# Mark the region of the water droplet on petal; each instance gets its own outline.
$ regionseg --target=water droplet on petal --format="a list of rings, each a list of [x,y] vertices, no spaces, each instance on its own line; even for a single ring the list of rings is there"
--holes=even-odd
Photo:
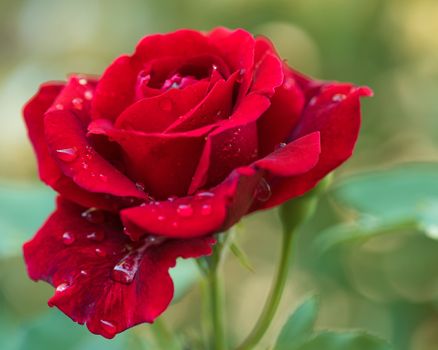
[[[88,274],[85,270],[81,270],[80,273],[80,274],[84,276],[88,275]]]
[[[75,237],[72,233],[67,231],[68,232],[64,232],[62,236],[63,243],[66,245],[70,245],[75,242]]]
[[[182,216],[183,217],[189,217],[193,215],[193,209],[191,205],[189,204],[181,204],[177,207],[177,211],[178,215]]]
[[[96,255],[100,257],[106,257],[107,255],[106,251],[103,250],[99,248],[96,248],[95,251]]]
[[[272,194],[270,186],[266,179],[262,178],[259,183],[259,184],[256,189],[255,194],[255,198],[263,202],[267,201],[271,196]]]
[[[159,244],[164,241],[164,238],[152,236],[148,236],[140,247],[132,250],[119,261],[114,267],[112,271],[112,278],[117,282],[125,284],[129,284],[133,281],[136,274],[140,266],[143,256],[147,249],[153,245]]]
[[[212,198],[214,197],[214,193],[205,191],[201,192],[199,192],[195,195],[198,197],[203,198]]]
[[[212,67],[213,70],[215,71],[219,70],[218,69],[217,65],[213,64]]]
[[[158,221],[164,221],[165,220],[165,216],[161,215],[160,215],[157,217]]]
[[[64,108],[65,107],[61,104],[56,104],[55,107],[56,110],[63,110]]]
[[[69,288],[69,284],[67,283],[63,283],[59,284],[56,288],[56,292],[63,292]]]
[[[86,79],[84,78],[80,78],[78,81],[79,84],[84,86],[85,85],[88,83]]]
[[[171,111],[173,107],[171,99],[165,98],[159,104],[161,109],[166,112],[170,112]]]
[[[317,97],[315,96],[316,97],[312,97],[309,102],[310,107],[311,106],[315,105],[317,101]]]
[[[100,229],[97,230],[92,232],[86,235],[87,239],[89,239],[95,241],[102,241],[104,239],[105,235],[104,231]]]
[[[66,162],[71,162],[75,160],[78,156],[78,152],[76,147],[70,147],[72,148],[68,148],[60,149],[56,150],[56,154],[59,159]]]
[[[108,321],[104,320],[100,320],[100,324],[101,323],[103,328],[108,334],[113,335],[116,333],[117,333],[117,329],[115,325],[112,323]]]
[[[166,199],[170,202],[176,201],[175,200],[179,197],[176,196],[170,196]]]
[[[135,184],[138,190],[144,192],[145,190],[145,186],[144,184],[140,182],[136,182]]]
[[[86,219],[87,220],[92,223],[99,224],[104,222],[105,220],[105,215],[103,211],[96,208],[92,207],[81,213],[82,218]]]
[[[93,96],[93,92],[90,90],[88,90],[84,92],[84,98],[87,100],[92,100]]]
[[[201,215],[206,216],[211,214],[212,210],[212,206],[209,204],[203,204],[201,207]]]
[[[82,110],[83,106],[83,99],[79,98],[75,98],[72,100],[72,104],[75,109]]]
[[[99,179],[104,182],[105,182],[109,179],[108,178],[107,176],[103,174],[99,174]]]
[[[276,148],[277,149],[281,149],[287,146],[287,143],[281,142],[283,143],[279,143]]]
[[[332,101],[335,102],[340,102],[346,99],[346,95],[344,94],[336,94],[332,97]]]

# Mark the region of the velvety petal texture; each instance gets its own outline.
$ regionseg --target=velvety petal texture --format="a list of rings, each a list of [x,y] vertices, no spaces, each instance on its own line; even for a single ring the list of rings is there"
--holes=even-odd
[[[341,83],[315,80],[295,71],[283,61],[268,38],[254,36],[242,29],[217,28],[209,32],[185,30],[147,36],[140,41],[132,54],[119,56],[99,77],[73,74],[64,82],[45,83],[26,105],[23,112],[30,139],[35,150],[40,178],[60,194],[57,209],[23,250],[30,278],[50,282],[57,289],[49,304],[57,307],[77,322],[86,324],[91,331],[109,338],[140,322],[152,322],[165,310],[172,298],[173,286],[168,271],[175,263],[176,257],[198,257],[210,254],[214,235],[225,231],[250,212],[277,206],[310,190],[323,178],[351,156],[360,128],[360,97],[372,95],[370,88]]]
[[[37,233],[34,239],[24,245],[24,255],[31,279],[47,281],[55,287],[55,293],[49,301],[49,306],[56,306],[78,323],[87,325],[91,332],[111,338],[117,333],[142,322],[153,322],[167,307],[173,296],[173,284],[168,271],[174,266],[178,257],[186,258],[197,257],[210,254],[214,240],[208,237],[193,239],[163,239],[152,236],[145,237],[142,241],[132,242],[122,231],[122,227],[116,216],[107,212],[93,213],[80,206],[60,199],[56,210]]]

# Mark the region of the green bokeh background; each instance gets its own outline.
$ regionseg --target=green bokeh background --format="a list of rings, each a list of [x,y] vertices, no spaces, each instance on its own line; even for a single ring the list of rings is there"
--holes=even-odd
[[[137,41],[147,33],[171,31],[182,27],[208,30],[216,26],[239,27],[270,37],[289,64],[302,72],[322,79],[348,81],[372,87],[376,96],[363,102],[363,127],[355,154],[335,175],[334,189],[354,173],[388,169],[401,162],[438,162],[438,2],[433,0],[139,0],[0,0],[0,349],[119,349],[128,344],[131,349],[140,349],[151,333],[148,326],[141,326],[110,342],[88,334],[56,310],[49,310],[46,302],[52,291],[47,285],[28,281],[21,256],[20,244],[31,236],[53,207],[51,191],[38,183],[34,158],[21,117],[21,107],[43,81],[62,79],[70,72],[99,73],[118,55],[132,51]],[[438,350],[438,277],[436,271],[438,260],[438,235],[425,235],[412,228],[396,230],[396,234],[382,235],[366,240],[351,240],[325,252],[314,242],[330,227],[355,220],[358,212],[336,201],[336,189],[332,190],[321,199],[316,218],[309,222],[297,236],[296,261],[277,319],[263,343],[266,348],[292,310],[309,294],[321,295],[321,308],[316,327],[339,329],[363,328],[392,342],[396,350]],[[250,330],[268,290],[279,248],[279,222],[273,211],[254,215],[244,220],[244,229],[238,237],[256,272],[245,270],[231,255],[225,267],[228,327],[233,343],[241,339]],[[413,186],[412,193],[432,194],[431,217],[438,217],[438,193],[431,190],[438,182],[438,169],[433,168],[427,181],[417,175],[425,169],[408,171],[408,180],[391,192],[367,190],[380,184],[379,178],[368,179],[363,194],[375,193],[364,201],[379,208],[375,216],[399,205],[406,186]],[[199,291],[195,287],[183,300],[170,307],[163,319],[195,343],[200,328]],[[393,182],[390,177],[383,190]]]

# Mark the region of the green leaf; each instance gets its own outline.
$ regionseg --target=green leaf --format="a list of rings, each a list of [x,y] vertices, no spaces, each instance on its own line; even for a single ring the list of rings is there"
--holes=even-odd
[[[250,271],[253,272],[255,271],[246,253],[245,252],[236,241],[233,241],[230,245],[230,250],[240,263],[241,265]]]
[[[297,349],[298,350],[389,350],[392,348],[388,343],[381,339],[363,332],[358,331],[354,332],[339,333],[331,332],[322,332],[317,334]]]
[[[283,327],[278,338],[274,350],[295,350],[311,336],[317,317],[319,302],[316,296],[312,296],[307,300],[292,314]]]
[[[358,175],[343,181],[337,185],[332,187],[332,192],[337,200],[346,206],[351,207],[362,213],[366,213],[381,218],[385,218],[400,219],[422,210],[426,204],[438,200],[438,164],[430,163],[417,163],[397,167],[389,170],[379,171]]]
[[[0,230],[2,233],[0,236],[0,257],[8,257],[16,255],[20,253],[22,244],[31,237],[42,224],[46,218],[54,208],[54,192],[44,186],[35,184],[28,184],[16,182],[6,182],[2,181],[0,184]]]

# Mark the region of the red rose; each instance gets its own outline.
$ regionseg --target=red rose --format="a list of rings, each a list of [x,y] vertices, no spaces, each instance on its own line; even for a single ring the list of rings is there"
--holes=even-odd
[[[46,83],[25,107],[24,116],[38,160],[40,178],[60,194],[57,209],[32,240],[23,247],[30,277],[42,279],[58,287],[49,304],[58,307],[75,321],[86,324],[92,332],[110,337],[140,322],[151,322],[164,311],[172,298],[173,286],[168,271],[178,257],[197,257],[211,253],[211,234],[227,229],[249,212],[278,205],[311,189],[321,179],[351,155],[360,127],[360,97],[372,94],[369,89],[339,83],[315,81],[296,73],[280,59],[269,41],[264,38],[253,38],[247,31],[218,28],[207,34],[184,29],[170,34],[148,36],[141,40],[132,56],[120,56],[106,70],[100,78],[72,75],[66,83]]]

